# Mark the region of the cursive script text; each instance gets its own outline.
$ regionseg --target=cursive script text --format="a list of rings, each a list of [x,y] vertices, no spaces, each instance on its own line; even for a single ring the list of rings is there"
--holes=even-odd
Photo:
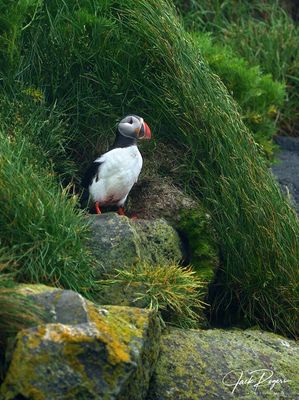
[[[269,386],[270,390],[273,390],[277,384],[283,384],[291,381],[284,378],[274,378],[274,372],[269,369],[258,369],[251,371],[246,371],[246,373],[243,371],[237,371],[231,370],[223,377],[222,382],[224,385],[232,388],[231,392],[233,395],[239,386],[252,386],[255,391],[258,387],[265,386]]]

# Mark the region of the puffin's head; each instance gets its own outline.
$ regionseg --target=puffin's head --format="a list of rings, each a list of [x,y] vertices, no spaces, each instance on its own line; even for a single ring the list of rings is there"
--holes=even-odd
[[[118,130],[121,135],[129,138],[136,139],[150,139],[151,137],[151,131],[149,127],[144,120],[140,117],[136,115],[129,115],[122,119],[118,125]]]

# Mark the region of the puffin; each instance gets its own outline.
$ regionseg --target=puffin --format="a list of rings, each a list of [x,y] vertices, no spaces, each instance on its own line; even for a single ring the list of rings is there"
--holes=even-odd
[[[137,181],[142,168],[143,160],[137,145],[138,140],[151,139],[151,130],[143,118],[133,114],[125,117],[119,122],[116,131],[116,136],[113,144],[109,151],[96,158],[86,171],[83,177],[81,184],[83,188],[83,193],[81,199],[93,203],[96,214],[101,214],[101,207],[117,206],[119,215],[125,215],[124,205],[128,195],[133,186]]]

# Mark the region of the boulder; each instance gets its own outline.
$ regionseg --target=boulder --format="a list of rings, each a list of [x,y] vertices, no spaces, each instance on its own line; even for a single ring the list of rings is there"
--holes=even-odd
[[[175,228],[163,219],[141,219],[133,220],[115,213],[105,213],[101,215],[89,215],[92,232],[91,248],[97,260],[95,275],[99,285],[99,290],[97,296],[97,301],[102,304],[133,306],[144,308],[150,305],[150,296],[139,295],[140,293],[144,294],[148,289],[146,285],[132,283],[130,279],[121,281],[115,276],[118,274],[117,270],[127,270],[131,271],[141,263],[150,267],[159,265],[165,267],[178,264],[182,261],[196,261],[195,268],[203,284],[200,295],[202,300],[205,301],[208,286],[214,277],[217,257],[209,255],[209,240],[203,231],[206,224],[201,214],[191,220],[187,228],[193,240],[192,248],[185,240],[183,241]],[[196,253],[196,260],[193,255],[186,252],[188,248]],[[202,319],[206,326],[206,318],[202,314]],[[195,225],[194,230],[192,226],[193,221]]]
[[[72,399],[76,400],[109,399],[121,400],[130,399],[140,400],[145,398],[150,380],[159,351],[160,331],[159,321],[154,312],[137,308],[111,306],[99,307],[72,291],[55,289],[40,285],[21,285],[20,291],[30,296],[33,301],[41,306],[44,312],[44,324],[20,331],[8,356],[8,370],[0,390],[0,400],[10,400],[18,398],[36,400]]]
[[[96,272],[96,278],[101,278],[107,273],[111,273],[116,269],[120,269],[129,267],[141,261],[153,264],[168,264],[171,262],[178,262],[183,258],[181,241],[176,230],[163,219],[153,220],[133,220],[115,213],[107,213],[100,215],[90,215],[89,218],[91,223],[92,235],[91,248],[98,262],[98,268]]]
[[[130,194],[128,204],[128,209],[132,214],[136,213],[139,218],[148,219],[157,219],[162,218],[172,222],[175,226],[179,219],[179,215],[182,210],[196,209],[199,206],[197,202],[181,190],[168,178],[157,176],[150,178],[144,178],[139,180],[134,186]]]
[[[151,384],[147,400],[185,400],[242,399],[246,400],[263,399],[298,399],[299,387],[298,373],[299,369],[299,347],[297,343],[275,334],[258,330],[225,330],[221,329],[207,330],[186,330],[172,329],[162,340],[160,357]]]

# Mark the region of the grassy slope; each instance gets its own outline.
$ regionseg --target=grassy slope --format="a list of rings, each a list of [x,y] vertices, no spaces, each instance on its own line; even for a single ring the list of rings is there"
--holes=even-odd
[[[93,287],[93,274],[92,270],[94,261],[86,247],[87,240],[89,236],[87,224],[81,212],[76,209],[76,199],[68,196],[67,190],[63,190],[58,184],[45,148],[45,142],[42,146],[43,137],[37,138],[40,133],[47,137],[52,147],[56,141],[51,140],[51,135],[55,135],[61,127],[61,121],[50,115],[39,105],[35,105],[35,113],[26,115],[19,114],[22,106],[14,101],[5,100],[2,93],[1,105],[0,142],[0,204],[1,244],[8,248],[12,265],[9,269],[15,272],[17,280],[25,282],[39,282],[72,289],[81,292],[88,296]],[[48,123],[42,128],[42,121],[47,115]],[[15,111],[17,119],[10,118]],[[59,155],[59,146],[57,151]]]
[[[263,72],[272,74],[274,79],[286,83],[287,91],[287,97],[279,119],[281,132],[297,136],[299,132],[299,30],[298,26],[286,12],[283,2],[276,0],[261,2],[256,0],[237,2],[230,0],[208,0],[185,2],[176,0],[177,7],[183,15],[186,26],[193,31],[210,32],[218,42],[231,46],[235,52],[243,57],[252,65],[259,65]]]
[[[217,294],[213,306],[226,308],[231,301],[235,301],[247,317],[268,327],[294,333],[297,321],[298,291],[299,229],[297,218],[294,211],[281,193],[274,179],[269,173],[238,114],[235,105],[216,76],[212,75],[197,56],[191,41],[175,18],[170,7],[160,7],[152,0],[127,11],[126,25],[142,43],[142,48],[147,48],[147,58],[156,62],[156,69],[163,63],[158,75],[153,71],[150,79],[160,83],[162,90],[158,98],[153,92],[147,99],[156,107],[163,97],[162,111],[164,120],[175,122],[175,126],[171,126],[173,139],[189,148],[189,165],[190,183],[196,190],[211,213],[220,240],[224,262],[223,271],[219,277]]]
[[[259,66],[252,67],[247,61],[236,54],[230,46],[221,44],[211,38],[210,34],[198,32],[192,32],[192,37],[196,42],[205,60],[209,65],[212,71],[218,75],[240,107],[240,112],[245,124],[252,133],[254,139],[260,146],[267,157],[271,159],[275,145],[273,142],[273,136],[278,132],[277,122],[278,116],[285,99],[286,93],[284,85],[272,79],[271,75],[263,75]]]
[[[23,66],[28,67],[18,76],[26,82],[41,85],[46,91],[48,101],[57,101],[72,116],[72,128],[77,134],[73,148],[81,155],[93,148],[92,142],[97,136],[107,141],[107,133],[103,128],[116,117],[127,112],[135,112],[146,117],[153,129],[157,141],[174,144],[181,152],[177,177],[191,190],[198,195],[211,214],[221,247],[223,266],[218,278],[217,294],[214,300],[213,307],[229,314],[229,304],[237,304],[238,312],[254,323],[289,334],[295,334],[298,321],[298,293],[299,225],[294,211],[282,194],[259,154],[258,150],[240,117],[236,105],[219,79],[207,68],[191,38],[180,25],[171,6],[167,1],[145,0],[82,2],[79,7],[71,1],[59,2],[47,0],[47,7],[42,7],[22,36],[23,49],[32,49],[23,53]]]

